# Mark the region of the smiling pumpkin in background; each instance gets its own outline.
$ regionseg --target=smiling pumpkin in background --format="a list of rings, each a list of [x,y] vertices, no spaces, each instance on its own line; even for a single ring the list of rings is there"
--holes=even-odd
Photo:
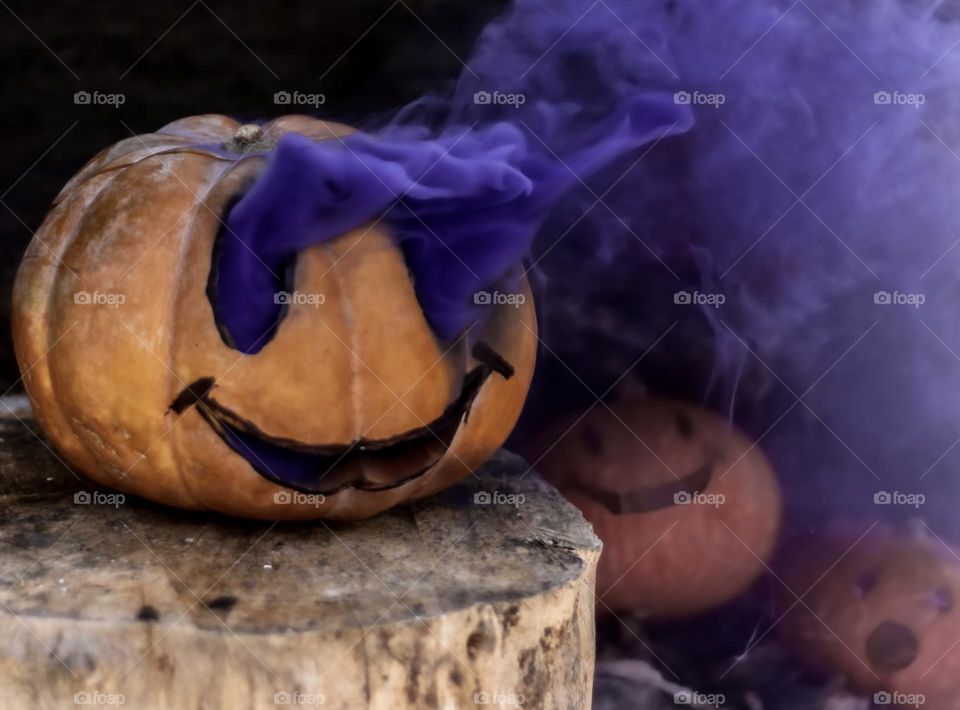
[[[561,492],[580,509],[604,544],[596,576],[599,613],[633,612],[650,617],[681,617],[695,614],[734,599],[761,574],[778,538],[782,505],[780,489],[769,462],[758,446],[716,414],[693,404],[626,393],[615,397],[609,404],[600,403],[571,421],[560,422],[527,452],[530,459]]]
[[[523,305],[491,306],[488,319],[450,344],[437,339],[421,310],[401,249],[385,227],[369,225],[299,252],[287,272],[288,291],[305,297],[285,296],[280,322],[258,353],[248,355],[233,348],[220,329],[215,312],[217,242],[226,212],[261,174],[278,137],[293,131],[316,141],[337,139],[352,129],[302,116],[286,116],[261,127],[240,125],[226,117],[210,115],[182,119],[153,134],[125,139],[97,156],[65,186],[26,253],[15,284],[13,322],[15,346],[26,389],[44,433],[69,462],[100,483],[167,504],[266,519],[358,519],[441,490],[475,469],[505,440],[519,415],[532,375],[536,349],[536,321],[527,283]]]

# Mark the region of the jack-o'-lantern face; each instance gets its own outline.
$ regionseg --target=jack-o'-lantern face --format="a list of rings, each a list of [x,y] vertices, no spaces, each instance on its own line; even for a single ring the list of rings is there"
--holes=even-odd
[[[604,544],[597,575],[598,612],[634,612],[663,617],[691,615],[724,602],[742,592],[763,570],[763,562],[776,543],[781,511],[780,491],[771,467],[758,447],[716,415],[695,405],[646,397],[625,397],[597,407],[572,422],[558,425],[529,456],[536,466],[589,520]]]
[[[15,288],[14,335],[25,384],[45,433],[69,461],[101,483],[170,504],[262,518],[359,518],[439,490],[472,471],[503,442],[518,416],[531,377],[536,346],[536,322],[528,289],[521,305],[491,305],[488,319],[453,342],[438,340],[422,313],[402,251],[384,227],[371,224],[301,251],[290,263],[279,299],[282,315],[254,354],[235,349],[217,317],[217,244],[226,212],[263,171],[271,145],[284,133],[296,132],[316,140],[334,140],[349,128],[294,115],[266,124],[254,143],[234,121],[220,116],[200,116],[175,122],[155,134],[128,139],[95,158],[64,189],[24,259]]]
[[[787,549],[783,556],[782,578],[792,592],[784,590],[781,596],[785,615],[779,630],[787,641],[803,658],[821,670],[843,673],[855,686],[870,692],[884,690],[909,696],[923,695],[929,707],[960,708],[960,692],[955,681],[960,668],[960,561],[955,550],[922,529],[901,533],[883,525],[865,525],[856,530],[853,525],[822,532]]]

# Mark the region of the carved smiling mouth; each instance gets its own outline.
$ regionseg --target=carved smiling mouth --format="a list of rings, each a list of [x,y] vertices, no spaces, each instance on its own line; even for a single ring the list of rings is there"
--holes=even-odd
[[[460,394],[439,417],[423,426],[381,439],[360,438],[346,444],[310,444],[269,435],[216,400],[210,394],[215,385],[214,377],[200,378],[183,389],[169,406],[177,415],[194,405],[208,424],[231,449],[245,459],[262,476],[283,486],[307,493],[330,495],[349,487],[372,491],[393,488],[421,476],[437,463],[447,450],[461,424],[467,420],[473,401],[488,378],[495,372],[507,380],[514,374],[514,368],[484,342],[476,342],[471,352],[478,365],[465,374]]]
[[[577,487],[590,495],[614,514],[646,513],[670,507],[689,500],[693,494],[702,493],[710,483],[713,475],[714,467],[712,463],[705,463],[692,472],[663,483],[637,489],[620,491],[606,490],[590,482],[580,482]]]

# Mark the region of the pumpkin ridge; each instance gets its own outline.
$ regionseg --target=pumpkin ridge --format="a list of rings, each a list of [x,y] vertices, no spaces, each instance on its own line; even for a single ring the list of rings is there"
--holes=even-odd
[[[180,248],[173,277],[179,283],[185,272],[184,264],[195,237],[197,217],[201,214],[201,210],[210,210],[206,202],[212,192],[230,173],[239,168],[246,159],[241,159],[234,162],[212,176],[200,191],[196,192],[196,200],[191,214],[185,223],[180,239]],[[179,363],[176,358],[179,330],[176,326],[181,302],[181,290],[178,289],[171,300],[169,319],[167,345],[167,360],[173,366],[169,368],[168,391],[178,393],[183,382],[177,373]],[[179,465],[181,442],[177,432],[174,431],[172,449],[177,477],[183,487],[193,498],[198,499],[188,477],[184,475],[184,467]],[[182,418],[181,414],[175,414],[175,419],[170,428],[175,428]]]
[[[52,313],[54,296],[66,265],[62,258],[82,231],[89,217],[92,208],[101,198],[104,193],[116,180],[120,172],[103,181],[103,183],[88,200],[83,200],[82,189],[89,184],[85,179],[60,203],[67,212],[80,207],[70,202],[84,202],[83,211],[72,228],[58,243],[58,252],[54,252],[49,243],[44,242],[47,251],[53,255],[54,261],[47,268],[54,270],[45,293],[45,313]],[[41,364],[34,365],[45,367],[50,390],[49,394],[59,418],[78,441],[89,457],[95,461],[96,457],[85,438],[76,433],[72,417],[68,417],[59,404],[58,385],[47,360],[52,347],[49,343],[57,343],[53,336],[55,319],[47,317],[43,332],[44,340],[40,356]]]
[[[359,371],[365,366],[356,350],[357,344],[355,328],[351,327],[353,319],[349,301],[349,296],[338,267],[339,263],[346,255],[338,256],[333,248],[328,244],[324,244],[322,249],[332,257],[333,263],[324,275],[332,275],[336,283],[339,294],[340,312],[350,338],[349,346],[343,343],[344,347],[348,347],[351,364],[351,405],[350,409],[352,417],[351,429],[362,436],[366,433],[360,431],[361,425],[364,420],[362,409],[362,378]],[[361,240],[366,236],[366,232],[358,238]]]
[[[58,204],[71,196],[80,189],[90,180],[101,175],[112,172],[118,172],[136,166],[145,161],[155,157],[176,154],[188,154],[202,156],[214,161],[233,163],[240,161],[218,155],[212,152],[200,149],[193,143],[185,142],[181,144],[175,144],[169,147],[157,150],[128,163],[118,164],[127,156],[121,156],[92,172],[71,189],[68,195],[64,199],[59,196],[55,198],[54,205]]]
[[[75,363],[71,368],[61,369],[60,377],[55,377],[51,370],[50,385],[58,410],[63,399],[71,403],[70,412],[61,412],[70,432],[76,436],[90,463],[83,467],[88,476],[107,485],[131,492],[138,492],[141,483],[133,477],[128,480],[128,475],[141,464],[151,466],[145,457],[138,458],[135,462],[118,467],[103,460],[103,451],[96,448],[98,444],[107,446],[114,456],[125,447],[118,449],[111,444],[109,435],[96,426],[89,426],[77,417],[77,405],[73,395],[79,391],[73,376],[84,370]],[[112,213],[105,226],[114,225],[126,213],[102,204],[114,192],[126,192],[138,188],[137,176],[119,169],[107,178],[94,197],[85,203],[85,212],[77,227],[64,242],[64,252],[78,247],[75,241],[93,230],[88,220],[100,210]],[[80,267],[75,271],[79,277],[96,271],[96,262],[84,261],[86,254],[81,245],[79,249]],[[87,309],[75,311],[77,321],[89,330],[95,311]],[[150,424],[157,431],[151,446],[159,444],[168,432],[162,430],[162,419],[160,425]],[[123,430],[123,422],[111,416],[111,420],[102,420],[99,424]],[[63,281],[65,268],[69,265],[62,258],[55,281],[58,285]],[[147,173],[155,167],[143,164],[145,160],[126,166]],[[172,239],[183,233],[172,228],[167,236]],[[194,167],[200,168],[203,164],[195,162]],[[140,453],[136,448],[131,447],[129,451]],[[179,217],[174,226],[184,220]],[[119,323],[123,320],[113,316]],[[126,179],[127,183],[116,184]],[[188,191],[192,189],[184,183]]]
[[[79,171],[71,178],[56,196],[53,201],[54,206],[62,202],[64,198],[74,193],[90,180],[104,173],[130,167],[165,150],[176,150],[176,145],[154,152],[150,152],[132,162],[122,162],[138,150],[146,149],[148,151],[159,146],[150,146],[145,143],[145,139],[151,139],[159,134],[147,134],[143,136],[133,136],[120,142],[139,142],[141,148],[134,148],[106,160],[106,158],[119,144],[104,149],[81,167]],[[98,159],[104,155],[104,161],[98,164]]]

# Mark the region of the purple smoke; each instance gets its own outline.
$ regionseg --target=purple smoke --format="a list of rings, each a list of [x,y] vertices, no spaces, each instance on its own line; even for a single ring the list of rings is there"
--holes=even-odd
[[[330,240],[355,227],[379,220],[397,237],[413,276],[418,299],[431,326],[442,339],[452,339],[483,315],[483,305],[474,304],[474,294],[501,286],[509,290],[544,218],[564,193],[609,163],[644,144],[690,127],[689,108],[676,104],[662,80],[650,72],[644,49],[642,16],[622,8],[612,27],[613,14],[584,13],[589,5],[581,1],[555,4],[547,14],[537,2],[519,2],[510,14],[486,29],[462,80],[450,94],[418,100],[375,135],[361,133],[317,144],[295,135],[282,137],[265,173],[228,214],[217,265],[216,305],[219,319],[235,347],[248,354],[264,347],[283,310],[273,296],[282,289],[285,266],[304,247]],[[605,71],[610,58],[619,60],[619,71]],[[429,115],[434,129],[423,126]]]
[[[786,486],[794,525],[853,511],[877,518],[923,516],[944,532],[960,538],[956,513],[960,456],[960,205],[960,134],[956,120],[960,103],[960,14],[957,3],[923,1],[864,3],[847,0],[730,0],[715,2],[649,3],[648,20],[665,31],[668,61],[695,113],[695,129],[659,145],[603,198],[612,210],[594,209],[553,250],[549,239],[542,240],[548,355],[533,406],[563,387],[565,400],[588,406],[633,365],[650,389],[702,399],[748,429],[773,459]],[[924,505],[874,505],[875,493],[923,493]],[[558,235],[575,223],[582,209],[571,209],[545,226]],[[725,297],[723,305],[674,303],[682,294]],[[616,172],[594,191],[600,194],[620,176]]]
[[[284,285],[277,279],[289,259],[306,247],[333,239],[346,231],[381,218],[402,246],[415,281],[419,301],[431,325],[441,338],[452,339],[480,314],[472,295],[507,278],[529,252],[536,230],[555,201],[583,175],[588,175],[619,156],[684,124],[684,112],[673,105],[672,96],[654,93],[635,96],[602,121],[560,160],[534,144],[513,124],[501,122],[484,129],[452,129],[433,139],[405,136],[398,129],[376,137],[362,133],[320,144],[294,134],[282,138],[266,172],[230,212],[218,266],[218,313],[238,350],[255,353],[268,340],[264,336],[277,321],[280,308],[273,297]],[[549,105],[539,109],[550,114]]]

